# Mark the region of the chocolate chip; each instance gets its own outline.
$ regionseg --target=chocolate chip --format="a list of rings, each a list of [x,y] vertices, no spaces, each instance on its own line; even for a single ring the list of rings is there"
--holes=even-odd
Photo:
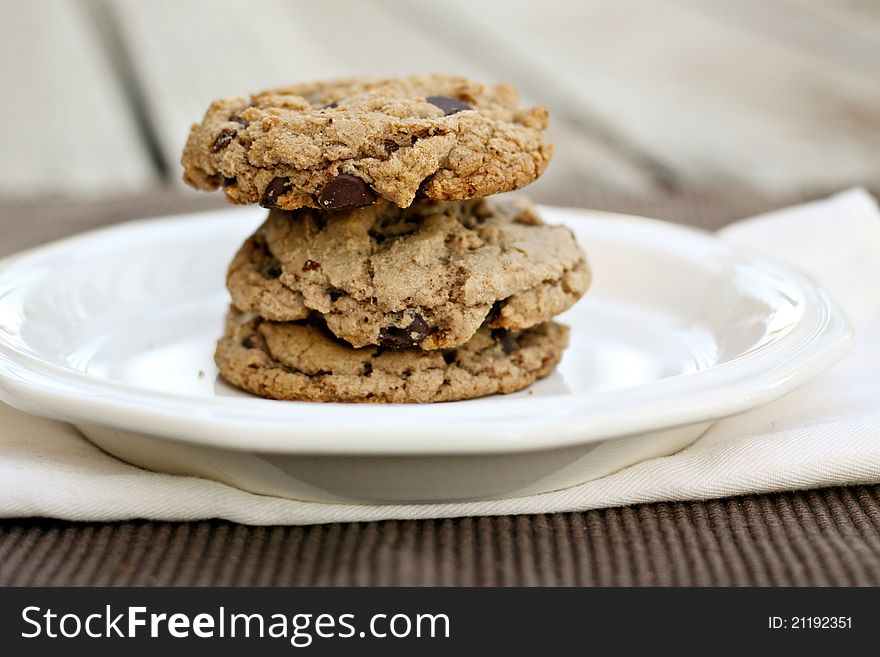
[[[367,234],[374,240],[377,245],[380,245],[386,241],[389,237],[389,236],[378,231],[374,229],[370,229]]]
[[[427,192],[427,188],[433,177],[433,174],[432,174],[421,181],[415,195],[415,199],[419,200],[428,198]]]
[[[340,174],[324,185],[319,194],[318,200],[321,207],[332,210],[365,206],[373,203],[378,199],[375,193],[362,179],[350,174]]]
[[[484,322],[490,324],[496,320],[500,315],[503,305],[503,301],[497,300],[490,309],[485,318]]]
[[[512,334],[505,329],[494,329],[491,334],[494,339],[501,344],[503,352],[508,356],[517,350],[518,346]]]
[[[457,357],[457,350],[452,350],[450,351],[443,352],[442,356],[444,361],[448,366],[454,363]]]
[[[242,346],[248,349],[252,349],[257,347],[256,341],[254,335],[248,335],[241,342]]]
[[[332,301],[330,302],[335,302],[345,294],[345,292],[336,288],[328,288],[327,293]]]
[[[375,229],[370,229],[367,234],[374,240],[377,245],[382,245],[386,240],[406,237],[416,233],[416,229],[391,234],[383,233]]]
[[[260,205],[265,208],[273,208],[277,207],[277,198],[289,192],[291,185],[288,177],[275,177],[266,187]]]
[[[418,314],[413,314],[413,320],[408,330],[412,332],[418,332],[426,336],[430,329],[430,328],[424,319]]]
[[[425,339],[430,329],[424,319],[420,315],[415,314],[411,323],[408,327],[404,328],[396,327],[384,327],[380,329],[379,338],[379,342],[380,346],[398,348],[415,346]]]
[[[210,148],[212,153],[216,153],[225,148],[232,142],[237,134],[237,131],[232,129],[227,128],[220,131],[217,135]]]
[[[309,259],[304,264],[301,270],[305,272],[310,271],[315,271],[321,268],[320,263],[314,261]]]
[[[383,143],[386,153],[390,155],[392,153],[397,151],[400,147],[395,141],[386,139]]]
[[[281,262],[274,255],[261,235],[257,235],[253,239],[254,248],[258,251],[259,263],[260,267],[259,270],[264,277],[273,278],[279,278],[283,272]]]
[[[448,116],[461,111],[473,110],[473,107],[457,99],[444,96],[429,96],[425,98],[428,102],[444,111],[444,116]]]
[[[414,344],[407,330],[399,327],[384,327],[380,329],[379,338],[379,343],[383,346],[396,348],[410,346]]]
[[[283,272],[281,265],[279,261],[275,260],[275,261],[268,264],[262,269],[262,273],[265,277],[275,279],[280,277]]]
[[[371,375],[373,371],[373,367],[372,363],[366,362],[363,366],[363,374],[365,377],[369,377]]]

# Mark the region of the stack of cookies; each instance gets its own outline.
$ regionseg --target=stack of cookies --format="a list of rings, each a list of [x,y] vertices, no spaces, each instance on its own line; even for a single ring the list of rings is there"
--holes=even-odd
[[[520,108],[515,90],[506,85],[486,86],[457,77],[435,75],[396,79],[355,79],[299,85],[213,102],[202,123],[193,126],[182,158],[186,182],[202,190],[222,187],[231,203],[258,203],[269,210],[267,219],[244,243],[229,266],[227,286],[233,300],[215,356],[221,376],[233,386],[274,399],[356,402],[426,402],[455,400],[520,390],[554,370],[568,341],[568,328],[550,320],[581,298],[591,279],[583,252],[568,229],[544,224],[533,205],[521,196],[485,197],[519,188],[540,177],[553,151],[542,136],[548,120],[545,108]]]

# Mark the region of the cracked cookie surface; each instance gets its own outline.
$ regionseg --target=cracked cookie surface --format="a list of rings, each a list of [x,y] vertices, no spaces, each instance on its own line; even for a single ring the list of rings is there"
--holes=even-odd
[[[568,327],[554,322],[547,322],[520,332],[481,328],[464,346],[442,351],[426,351],[419,349],[352,348],[329,334],[323,326],[307,322],[271,322],[231,307],[227,317],[225,334],[218,343],[215,358],[221,376],[232,385],[263,397],[286,400],[353,402],[414,403],[451,401],[519,390],[552,372],[568,342]]]
[[[459,77],[432,75],[395,79],[354,78],[296,85],[212,102],[202,122],[192,126],[183,154],[184,180],[197,189],[210,190],[222,187],[229,201],[285,209],[312,207],[335,209],[364,206],[383,198],[405,208],[419,195],[439,200],[461,200],[514,190],[538,179],[549,161],[553,148],[543,140],[548,117],[545,107],[520,108],[516,90],[507,85],[484,85]]]
[[[390,203],[332,213],[304,208],[293,212],[272,211],[262,226],[245,242],[230,265],[226,284],[238,310],[254,312],[271,321],[296,321],[318,312],[331,332],[354,346],[419,347],[430,350],[454,347],[468,341],[484,323],[489,327],[518,331],[546,321],[574,304],[589,286],[590,272],[583,252],[567,227],[545,225],[528,199],[515,197],[458,202],[421,201],[404,210]]]

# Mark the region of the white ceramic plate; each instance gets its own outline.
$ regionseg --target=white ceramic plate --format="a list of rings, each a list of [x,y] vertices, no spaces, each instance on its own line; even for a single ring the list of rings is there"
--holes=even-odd
[[[670,453],[693,441],[712,420],[770,402],[809,379],[842,355],[851,339],[850,325],[837,306],[804,275],[735,251],[709,234],[656,221],[547,206],[543,211],[546,221],[570,225],[588,253],[595,280],[585,299],[559,318],[572,327],[572,342],[557,372],[527,390],[511,395],[432,405],[322,404],[263,400],[232,389],[217,379],[212,353],[228,300],[224,287],[225,267],[241,241],[256,227],[265,212],[251,208],[135,222],[60,241],[5,261],[0,268],[0,396],[15,407],[73,422],[105,450],[151,469],[209,477],[260,493],[319,500],[413,501],[518,495],[559,488],[602,475],[646,457]]]

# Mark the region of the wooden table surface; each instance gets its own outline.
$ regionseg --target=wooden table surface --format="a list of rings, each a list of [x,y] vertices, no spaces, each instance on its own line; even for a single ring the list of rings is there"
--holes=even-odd
[[[529,189],[540,200],[579,205],[584,189],[635,198],[721,187],[779,199],[826,192],[857,184],[880,188],[880,7],[876,0],[737,0],[593,0],[589,2],[505,0],[422,2],[399,0],[150,0],[1,0],[0,71],[7,97],[0,105],[0,200],[90,199],[147,193],[162,183],[181,186],[179,156],[188,128],[215,97],[245,93],[267,86],[330,76],[445,71],[518,85],[527,101],[548,105],[557,155],[544,178]]]

